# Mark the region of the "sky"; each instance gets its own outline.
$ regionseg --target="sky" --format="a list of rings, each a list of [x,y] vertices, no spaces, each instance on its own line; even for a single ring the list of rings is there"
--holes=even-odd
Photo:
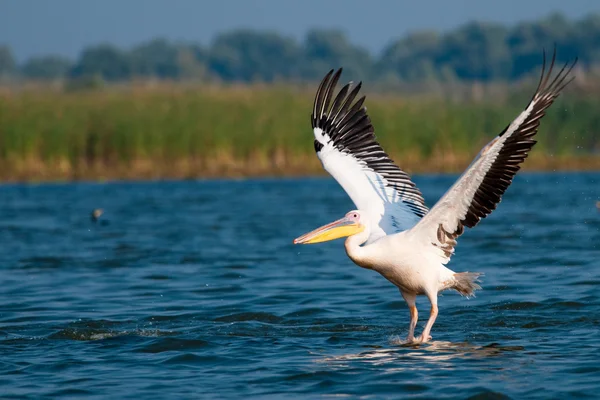
[[[393,40],[415,30],[427,30],[446,31],[472,20],[479,20],[511,24],[521,21],[538,19],[554,12],[561,12],[569,18],[580,18],[591,12],[600,12],[600,0],[344,0],[98,0],[0,0],[0,44],[8,44],[19,63],[34,55],[59,54],[74,59],[85,46],[107,42],[126,48],[157,37],[162,37],[176,41],[197,42],[208,46],[216,34],[239,28],[248,28],[275,31],[301,40],[310,28],[334,28],[344,30],[351,42],[364,46],[375,54]]]

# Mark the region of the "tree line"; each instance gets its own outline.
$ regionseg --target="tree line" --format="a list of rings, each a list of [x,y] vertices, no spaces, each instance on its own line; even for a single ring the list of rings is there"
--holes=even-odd
[[[404,82],[409,83],[467,81],[485,82],[521,79],[540,67],[542,46],[550,51],[556,44],[559,62],[579,56],[580,68],[591,69],[600,64],[600,14],[592,14],[577,20],[570,20],[561,14],[552,14],[540,20],[519,23],[511,26],[484,22],[470,22],[445,33],[430,31],[414,32],[391,41],[377,57],[365,49],[350,42],[343,32],[336,30],[311,30],[301,42],[274,32],[250,30],[237,30],[219,34],[209,46],[192,43],[176,43],[161,39],[155,39],[126,50],[110,44],[93,45],[83,49],[75,61],[55,55],[33,57],[20,64],[16,62],[9,47],[0,45],[0,80],[39,80],[44,81],[94,78],[109,82],[121,82],[136,79],[191,80],[235,82],[297,82],[319,80],[328,69],[342,66],[352,79],[368,79],[385,83]]]

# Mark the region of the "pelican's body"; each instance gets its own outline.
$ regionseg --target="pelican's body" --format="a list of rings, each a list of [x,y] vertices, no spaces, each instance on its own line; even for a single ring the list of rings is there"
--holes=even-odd
[[[421,245],[410,237],[410,231],[399,233],[397,237],[385,236],[369,245],[360,247],[360,236],[349,237],[345,243],[346,252],[352,261],[363,268],[371,269],[379,273],[396,286],[404,293],[410,293],[418,295],[429,293],[436,293],[452,287],[454,283],[454,272],[442,265],[436,257],[431,257],[429,249]]]
[[[545,76],[545,60],[539,85],[527,108],[493,140],[484,147],[472,164],[430,211],[420,192],[407,174],[394,164],[375,139],[373,126],[363,106],[364,96],[354,103],[361,84],[353,88],[348,83],[334,98],[334,90],[342,71],[330,71],[321,83],[316,95],[312,116],[315,149],[324,167],[341,185],[358,208],[340,219],[297,238],[293,243],[300,244],[316,243],[346,237],[345,248],[348,256],[358,266],[376,271],[398,287],[410,310],[411,319],[407,341],[427,342],[438,312],[437,301],[438,293],[451,288],[466,296],[471,296],[480,287],[477,283],[481,272],[455,272],[446,267],[454,251],[456,240],[463,232],[465,226],[471,228],[494,209],[535,142],[532,138],[536,133],[541,117],[570,80],[566,80],[574,64],[566,70],[566,66],[550,81],[555,58],[554,56],[548,72]],[[421,336],[415,339],[414,332],[418,318],[416,295],[426,295],[431,303],[430,316]]]

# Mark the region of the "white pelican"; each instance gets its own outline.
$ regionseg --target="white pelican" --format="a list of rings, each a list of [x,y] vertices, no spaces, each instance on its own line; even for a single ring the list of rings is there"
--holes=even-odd
[[[341,219],[321,227],[294,240],[294,244],[312,244],[346,237],[345,250],[350,259],[360,267],[374,270],[398,287],[410,310],[410,323],[407,341],[421,343],[429,341],[431,329],[438,315],[437,298],[439,291],[453,289],[465,296],[472,296],[475,290],[482,288],[477,284],[480,272],[455,272],[446,267],[465,226],[471,228],[493,211],[531,149],[536,142],[533,138],[546,111],[564,88],[574,78],[567,79],[577,59],[571,65],[565,64],[554,79],[550,79],[556,56],[555,50],[547,74],[545,51],[540,81],[526,109],[495,138],[482,149],[470,166],[432,209],[428,210],[421,193],[408,175],[395,164],[376,141],[372,124],[363,104],[365,95],[354,102],[362,83],[352,87],[352,81],[342,88],[334,98],[334,91],[342,71],[330,71],[322,81],[317,91],[312,114],[312,125],[315,139],[314,146],[325,170],[334,177],[350,197],[357,209],[349,212]],[[426,295],[431,303],[430,316],[421,335],[415,339],[414,332],[418,317],[416,295]]]

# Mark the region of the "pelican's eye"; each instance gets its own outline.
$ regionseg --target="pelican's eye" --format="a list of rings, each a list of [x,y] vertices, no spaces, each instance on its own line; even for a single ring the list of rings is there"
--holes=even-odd
[[[356,212],[352,212],[347,214],[347,218],[358,222],[360,219],[360,215]]]

